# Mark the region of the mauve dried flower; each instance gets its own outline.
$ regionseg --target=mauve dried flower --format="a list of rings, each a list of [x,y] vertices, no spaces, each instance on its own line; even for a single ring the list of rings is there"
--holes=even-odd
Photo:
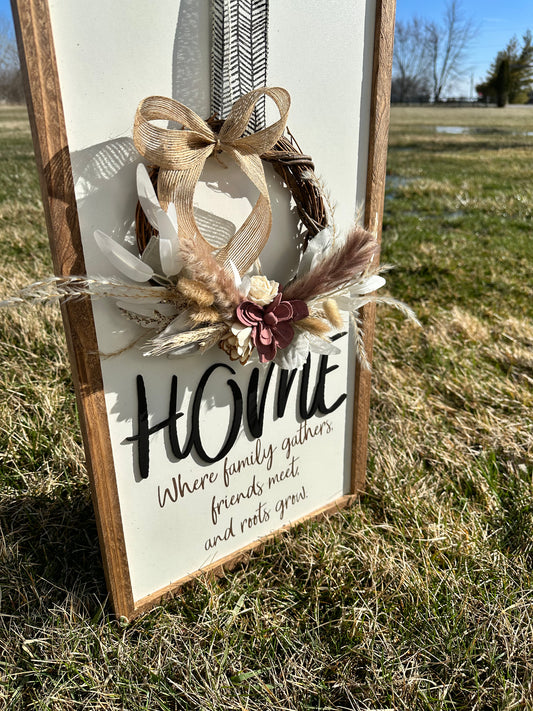
[[[236,308],[236,317],[241,324],[252,327],[252,341],[258,351],[260,362],[264,363],[273,360],[276,355],[278,348],[286,348],[294,338],[294,331],[292,323],[308,316],[309,312],[306,302],[298,300],[283,300],[280,292],[272,302],[263,307],[251,301],[244,301]]]

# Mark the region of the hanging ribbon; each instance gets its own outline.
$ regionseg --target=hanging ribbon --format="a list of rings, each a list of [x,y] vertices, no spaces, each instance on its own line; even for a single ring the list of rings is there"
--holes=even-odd
[[[235,101],[241,96],[253,90],[267,85],[268,33],[269,0],[211,0],[211,113],[223,119],[227,116]],[[263,95],[257,102],[249,123],[249,132],[255,132],[265,127],[266,123],[265,108],[265,99]]]
[[[242,275],[253,264],[268,240],[272,222],[271,206],[262,163],[260,156],[274,146],[284,132],[290,105],[290,96],[284,88],[257,88],[236,101],[219,132],[215,133],[209,125],[191,109],[170,98],[155,96],[142,101],[136,112],[133,136],[136,149],[150,163],[159,166],[158,198],[165,209],[170,202],[175,203],[181,239],[203,240],[212,249],[201,233],[194,218],[193,207],[194,190],[208,156],[224,152],[230,155],[245,174],[259,190],[260,195],[249,216],[230,241],[216,255],[217,261],[226,266],[232,261]],[[256,103],[262,96],[268,96],[275,102],[280,114],[280,120],[255,133],[244,135]],[[151,121],[168,120],[180,123],[185,130],[158,128]]]

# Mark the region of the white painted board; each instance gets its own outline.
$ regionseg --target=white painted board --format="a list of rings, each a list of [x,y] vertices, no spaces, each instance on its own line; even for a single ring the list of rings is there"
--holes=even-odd
[[[219,349],[188,359],[145,358],[135,346],[101,361],[122,520],[134,601],[141,599],[348,493],[350,480],[354,361],[348,334],[341,339],[342,353],[323,362],[313,354],[306,403],[321,405],[305,422],[301,411],[302,373],[296,376],[282,417],[278,415],[281,372],[274,365],[265,401],[264,430],[255,438],[247,423],[247,393],[255,367],[260,367],[259,391],[269,373],[268,366],[236,365]],[[131,141],[134,114],[141,99],[151,95],[171,96],[207,118],[209,114],[209,0],[159,0],[158,4],[135,0],[50,0],[51,18],[87,273],[113,276],[115,271],[95,247],[93,232],[99,228],[135,252],[133,221],[136,201],[135,170],[140,159]],[[287,87],[293,99],[288,125],[304,152],[310,154],[336,208],[336,224],[340,231],[347,230],[363,207],[366,182],[375,0],[270,0],[268,85]],[[147,479],[139,476],[137,448],[139,375],[146,393],[149,426],[156,429],[174,407],[180,415],[174,423],[180,447],[184,447],[192,430],[198,431],[200,447],[215,459],[228,434],[235,411],[235,392],[244,394],[243,420],[232,448],[215,462],[205,462],[195,450],[179,460],[168,425],[149,436],[150,465]],[[200,208],[238,226],[248,214],[256,198],[239,172],[210,162],[195,193]],[[289,196],[272,172],[267,171],[274,221],[272,235],[261,259],[268,277],[285,282],[297,257],[296,225]],[[101,354],[117,352],[139,337],[139,330],[120,315],[114,304],[100,300],[92,305]],[[316,389],[321,366],[325,382],[323,398]],[[195,395],[200,405],[197,424],[192,421]],[[203,376],[207,380],[201,403],[197,393]],[[177,378],[176,402],[171,404],[173,378]],[[267,105],[267,119],[277,118]],[[339,403],[332,412],[319,412]]]

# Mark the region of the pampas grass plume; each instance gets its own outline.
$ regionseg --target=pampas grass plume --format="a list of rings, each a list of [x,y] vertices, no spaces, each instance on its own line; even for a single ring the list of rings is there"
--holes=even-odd
[[[373,235],[359,227],[354,227],[341,246],[319,262],[317,266],[309,272],[291,283],[283,291],[284,299],[298,299],[308,302],[320,295],[327,295],[352,281],[356,275],[361,274],[365,271],[376,254],[379,246]]]

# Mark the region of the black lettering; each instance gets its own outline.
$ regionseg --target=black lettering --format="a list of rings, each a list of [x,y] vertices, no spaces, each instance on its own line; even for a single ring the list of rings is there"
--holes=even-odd
[[[294,369],[290,371],[286,370],[281,370],[279,375],[277,397],[276,416],[279,418],[283,417],[287,404],[290,391],[298,371]]]
[[[209,463],[214,463],[220,460],[226,456],[233,446],[238,436],[242,419],[243,409],[243,399],[241,391],[237,384],[233,379],[228,379],[227,384],[232,391],[233,399],[233,409],[231,426],[225,442],[219,452],[214,456],[208,455],[203,446],[200,435],[200,407],[204,391],[211,374],[218,368],[224,368],[235,374],[235,370],[226,364],[220,363],[216,363],[208,368],[203,375],[198,385],[194,399],[192,413],[192,430],[191,437],[196,451],[202,460]]]
[[[168,426],[169,441],[172,453],[179,460],[183,459],[188,456],[192,448],[193,442],[192,432],[185,447],[182,451],[179,444],[176,422],[179,418],[183,416],[182,412],[176,413],[177,403],[177,394],[178,378],[173,374],[171,382],[171,390],[169,406],[169,417],[166,423]]]
[[[325,398],[326,376],[338,368],[340,366],[336,365],[328,367],[328,360],[329,356],[325,355],[320,358],[318,383],[313,404],[316,404],[316,409],[322,414],[328,414],[338,409],[345,400],[348,394],[346,393],[341,394],[330,407],[327,407],[325,403]],[[333,336],[331,340],[334,341],[346,335],[346,331]]]
[[[274,368],[273,362],[268,369],[259,405],[258,403],[258,391],[259,369],[254,367],[249,381],[247,393],[247,421],[250,432],[254,438],[258,438],[262,436],[264,423],[264,416],[266,400],[267,395]]]
[[[309,354],[303,368],[300,382],[299,403],[299,412],[300,416],[303,420],[307,420],[314,415],[318,407],[316,393],[318,389],[318,384],[317,384],[313,398],[309,407],[307,405],[308,398],[309,382],[311,363],[311,355]]]

